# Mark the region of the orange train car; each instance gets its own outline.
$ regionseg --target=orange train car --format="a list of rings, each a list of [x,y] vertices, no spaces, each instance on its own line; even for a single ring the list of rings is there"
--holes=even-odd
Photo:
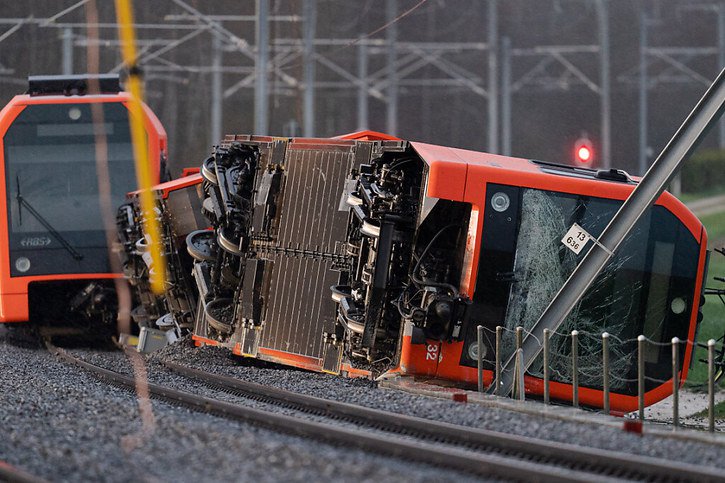
[[[477,381],[477,354],[483,352],[485,383],[492,381],[496,325],[507,328],[501,345],[505,357],[513,351],[515,326],[531,327],[592,244],[575,253],[561,242],[574,222],[596,238],[637,183],[624,172],[587,169],[406,141],[378,133],[362,132],[329,139],[283,138],[242,135],[227,136],[201,167],[202,211],[212,229],[187,238],[198,302],[192,337],[199,344],[226,346],[236,354],[313,370],[350,376],[387,377],[402,374],[472,385]],[[665,192],[634,230],[551,341],[552,399],[571,400],[571,343],[565,334],[579,330],[580,404],[601,406],[601,332],[609,332],[612,364],[611,407],[618,412],[636,409],[636,337],[642,333],[652,341],[645,356],[647,379],[645,402],[650,405],[671,393],[671,349],[663,344],[673,337],[691,341],[695,339],[707,255],[705,230],[699,220],[675,197]],[[525,381],[527,393],[542,394],[542,369],[540,360],[532,366]],[[693,353],[692,343],[681,346],[681,377],[684,381]],[[484,346],[477,347],[476,326],[485,327]]]
[[[166,259],[166,276],[163,294],[156,295],[150,290],[149,275],[155,268],[149,253],[147,239],[144,235],[139,190],[127,194],[127,202],[119,207],[117,215],[117,224],[119,239],[123,248],[121,254],[123,271],[134,290],[138,304],[131,314],[134,322],[139,326],[143,340],[145,331],[153,334],[155,330],[172,331],[163,338],[173,341],[184,332],[188,333],[194,322],[197,308],[196,291],[191,277],[192,259],[186,249],[186,239],[190,234],[195,233],[195,240],[204,235],[207,223],[201,211],[201,197],[199,192],[202,180],[198,168],[185,168],[180,178],[156,185],[152,190],[156,205],[156,212],[162,231],[163,252]],[[146,349],[142,340],[139,347],[142,351]]]
[[[96,145],[97,134],[105,134],[112,203],[116,206],[122,202],[126,193],[136,185],[134,163],[129,124],[129,95],[121,90],[119,76],[107,75],[96,76],[101,94],[88,94],[88,75],[29,77],[29,92],[14,97],[0,113],[1,162],[0,167],[0,265],[0,322],[20,322],[48,316],[62,317],[63,309],[71,308],[74,314],[84,314],[94,319],[100,317],[115,321],[115,313],[108,309],[115,299],[108,280],[117,276],[111,272],[99,198]],[[144,124],[148,140],[149,157],[158,183],[166,159],[167,137],[163,127],[152,111],[144,105]],[[93,119],[92,105],[101,105],[102,119]]]

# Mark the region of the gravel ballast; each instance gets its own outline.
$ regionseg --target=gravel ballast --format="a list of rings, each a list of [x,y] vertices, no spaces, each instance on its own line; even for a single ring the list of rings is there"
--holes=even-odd
[[[272,364],[261,364],[257,361],[233,356],[227,349],[212,347],[196,348],[186,339],[177,346],[169,346],[147,357],[153,372],[154,364],[165,359],[199,369],[298,392],[399,413],[490,430],[573,444],[685,462],[693,464],[725,468],[725,446],[663,437],[649,434],[639,435],[625,432],[619,429],[592,423],[571,422],[520,413],[493,407],[485,407],[474,404],[465,404],[390,390],[377,389],[374,382],[363,379],[350,379],[304,371],[284,369]]]
[[[52,480],[102,479],[112,481],[136,480],[149,475],[162,481],[188,481],[201,478],[276,481],[281,479],[364,480],[470,479],[470,476],[329,446],[174,407],[154,400],[155,431],[138,449],[127,449],[141,428],[136,399],[129,393],[106,385],[74,367],[59,362],[33,341],[0,331],[0,366],[6,375],[4,399],[10,412],[2,416],[3,426],[11,428],[12,437],[0,442],[0,459]],[[500,409],[460,403],[376,388],[376,383],[363,379],[349,379],[285,368],[231,355],[226,349],[210,347],[195,348],[188,339],[145,357],[150,381],[224,400],[269,409],[268,405],[213,390],[163,369],[160,361],[172,361],[207,371],[318,396],[437,420],[563,442],[724,468],[723,446],[668,439],[651,435],[638,436],[608,427],[554,420]],[[126,354],[93,349],[71,348],[70,353],[113,370],[131,374]],[[8,389],[27,379],[21,391]],[[276,408],[281,412],[295,412],[285,408]]]
[[[97,380],[80,369],[61,362],[21,329],[0,329],[0,369],[3,375],[0,421],[4,433],[0,441],[0,460],[50,481],[304,481],[425,481],[452,480],[475,481],[472,476],[428,466],[365,453],[354,449],[334,447],[209,415],[201,414],[154,400],[152,404],[154,421],[152,430],[144,434],[136,396]],[[122,352],[110,353],[112,365],[127,366]],[[73,353],[82,352],[101,358],[103,353],[73,349]]]

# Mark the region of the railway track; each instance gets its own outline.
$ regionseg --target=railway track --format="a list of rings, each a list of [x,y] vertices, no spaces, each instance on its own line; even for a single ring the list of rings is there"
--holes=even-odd
[[[152,397],[183,405],[192,409],[250,423],[286,433],[408,460],[418,461],[455,470],[486,476],[494,475],[509,479],[543,481],[706,481],[723,481],[721,473],[713,469],[701,468],[693,465],[576,446],[495,432],[402,415],[296,393],[209,373],[168,362],[164,366],[181,376],[193,379],[215,389],[274,405],[287,407],[305,413],[326,417],[324,421],[315,421],[227,402],[160,385],[149,383],[149,391]],[[136,386],[133,378],[90,363],[46,342],[48,348],[65,361],[79,366],[111,384],[133,390]],[[353,423],[342,426],[340,422]]]
[[[4,462],[0,460],[0,482],[29,483],[45,483],[45,480],[28,473]]]

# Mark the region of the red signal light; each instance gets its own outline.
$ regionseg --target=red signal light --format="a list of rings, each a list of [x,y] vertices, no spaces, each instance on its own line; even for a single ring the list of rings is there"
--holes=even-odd
[[[594,156],[594,152],[592,142],[586,137],[581,137],[576,141],[575,146],[574,153],[575,161],[581,164],[589,165],[593,162]]]
[[[577,152],[578,159],[582,162],[587,162],[590,160],[591,156],[591,152],[589,148],[585,146],[580,146]]]

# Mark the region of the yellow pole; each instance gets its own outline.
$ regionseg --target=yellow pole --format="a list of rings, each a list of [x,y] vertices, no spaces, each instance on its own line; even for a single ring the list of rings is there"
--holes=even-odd
[[[136,64],[137,54],[132,7],[130,0],[115,0],[122,51],[122,58],[128,69],[127,89],[130,94],[131,99],[129,104],[131,137],[134,153],[136,175],[139,186],[141,206],[144,222],[144,232],[149,236],[149,247],[154,270],[150,271],[150,282],[152,291],[157,294],[163,293],[164,288],[166,271],[165,262],[162,255],[162,247],[159,224],[155,214],[154,206],[155,202],[151,192],[152,182],[154,178],[149,161],[142,103],[143,95],[140,69]]]

